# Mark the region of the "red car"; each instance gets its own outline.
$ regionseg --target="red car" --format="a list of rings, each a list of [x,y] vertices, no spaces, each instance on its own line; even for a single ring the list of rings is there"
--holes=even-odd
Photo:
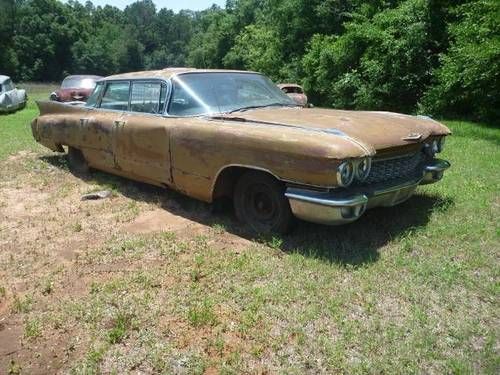
[[[89,96],[92,92],[95,86],[97,81],[104,77],[94,75],[70,75],[65,78],[62,83],[60,89],[59,89],[50,94],[50,100],[62,102],[86,102]]]
[[[308,98],[303,89],[300,85],[287,83],[283,83],[277,85],[281,90],[291,98],[294,102],[303,107],[308,107]]]

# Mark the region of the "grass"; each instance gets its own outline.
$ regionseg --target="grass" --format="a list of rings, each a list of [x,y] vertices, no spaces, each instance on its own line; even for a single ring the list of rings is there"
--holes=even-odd
[[[360,221],[338,228],[301,223],[292,235],[251,238],[227,216],[206,219],[206,230],[133,234],[113,229],[152,208],[167,207],[173,201],[183,203],[183,198],[103,174],[93,175],[94,181],[75,183],[61,161],[56,163],[34,144],[25,121],[33,114],[21,113],[0,117],[0,165],[10,165],[6,157],[21,150],[34,150],[36,155],[20,163],[18,173],[9,174],[13,184],[24,183],[35,186],[45,180],[44,191],[61,192],[56,182],[64,186],[65,200],[100,186],[111,186],[116,197],[90,209],[89,219],[84,212],[87,206],[78,206],[71,199],[71,220],[60,213],[59,236],[87,236],[78,256],[56,273],[54,267],[62,267],[55,255],[57,236],[30,249],[15,247],[0,260],[0,272],[8,277],[1,283],[9,288],[22,278],[28,286],[23,298],[13,292],[12,315],[22,318],[27,345],[53,345],[58,335],[62,341],[60,351],[71,357],[61,371],[75,373],[210,373],[409,373],[497,374],[500,368],[499,343],[500,169],[500,129],[496,126],[456,121],[444,121],[453,131],[442,156],[453,164],[441,183],[419,188],[417,195],[399,207],[370,210]],[[47,166],[60,165],[57,177],[26,174],[34,168],[50,171]],[[186,217],[196,217],[198,206],[190,204],[186,212]],[[43,359],[43,355],[18,364],[23,367]],[[16,176],[31,176],[32,180],[18,181]],[[0,360],[8,371],[10,359]],[[36,264],[23,274],[24,267]]]
[[[40,150],[41,148],[37,143],[33,142],[30,125],[32,120],[38,115],[38,108],[35,102],[37,100],[48,100],[49,94],[58,87],[54,85],[50,85],[28,83],[19,85],[19,89],[27,89],[28,101],[26,108],[15,113],[0,115],[0,137],[1,141],[0,152],[0,160],[4,159],[10,154],[14,153],[20,150]]]

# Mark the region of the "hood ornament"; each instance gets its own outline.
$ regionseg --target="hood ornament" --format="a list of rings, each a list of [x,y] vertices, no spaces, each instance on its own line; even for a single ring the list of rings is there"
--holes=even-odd
[[[407,135],[408,136],[402,138],[402,140],[407,141],[419,141],[423,136],[423,134],[419,133],[411,133]]]

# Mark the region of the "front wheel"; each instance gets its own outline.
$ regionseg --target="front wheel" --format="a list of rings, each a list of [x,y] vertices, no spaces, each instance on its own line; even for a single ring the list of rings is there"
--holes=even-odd
[[[241,176],[236,185],[234,193],[234,203],[236,216],[241,221],[249,225],[252,229],[258,233],[273,233],[271,232],[285,233],[290,229],[293,219],[293,217],[288,200],[285,196],[285,188],[283,184],[271,176],[265,173],[256,171],[250,171]]]

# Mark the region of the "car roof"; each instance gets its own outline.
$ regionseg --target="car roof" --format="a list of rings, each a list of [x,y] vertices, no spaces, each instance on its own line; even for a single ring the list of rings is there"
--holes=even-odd
[[[64,78],[64,79],[73,78],[85,79],[86,78],[91,78],[95,80],[99,80],[103,78],[102,76],[94,75],[69,75]]]
[[[291,87],[293,87],[301,88],[303,87],[297,84],[281,83],[276,85],[280,88]]]
[[[2,83],[10,79],[10,77],[9,76],[1,75],[0,76],[0,83]]]
[[[114,75],[106,77],[102,80],[116,80],[139,79],[168,79],[173,76],[188,73],[257,73],[255,72],[249,71],[233,70],[211,69],[200,69],[194,68],[182,67],[180,68],[168,68],[160,70],[142,71],[119,74]]]

